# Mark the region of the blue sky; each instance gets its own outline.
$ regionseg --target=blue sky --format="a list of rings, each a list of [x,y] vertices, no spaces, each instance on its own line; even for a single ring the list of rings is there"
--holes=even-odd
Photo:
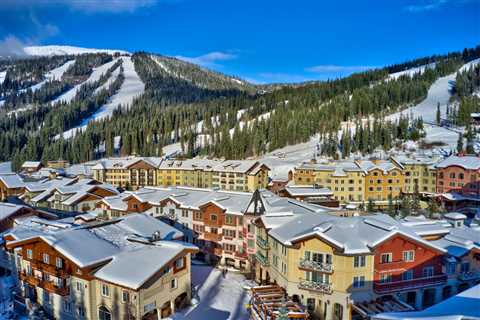
[[[480,0],[394,0],[364,1],[360,0],[310,1],[255,0],[24,0],[0,0],[0,54],[27,44],[65,44],[84,47],[124,49],[132,52],[141,50],[179,57],[228,74],[233,74],[254,82],[293,82],[333,78],[374,67],[397,63],[413,58],[438,53],[444,53],[480,44]]]

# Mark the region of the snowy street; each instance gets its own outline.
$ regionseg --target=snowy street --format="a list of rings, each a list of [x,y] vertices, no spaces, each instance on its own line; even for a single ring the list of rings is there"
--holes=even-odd
[[[220,270],[207,265],[196,265],[192,264],[192,284],[194,289],[192,293],[192,306],[183,310],[179,310],[172,318],[172,320],[245,320],[249,319],[249,314],[246,306],[249,302],[249,297],[248,292],[243,288],[249,283],[244,276],[238,273],[228,272],[224,278]]]

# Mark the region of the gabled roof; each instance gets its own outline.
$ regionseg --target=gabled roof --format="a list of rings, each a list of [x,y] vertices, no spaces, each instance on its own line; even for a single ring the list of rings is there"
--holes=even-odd
[[[0,174],[0,181],[8,188],[21,188],[25,186],[24,182],[18,174],[14,173],[3,173],[5,174]]]
[[[451,166],[458,166],[468,170],[479,170],[480,168],[480,158],[476,156],[450,156],[442,161],[435,165],[436,168],[445,168]]]
[[[18,211],[24,208],[28,208],[26,206],[0,202],[0,221],[1,221],[10,217]]]

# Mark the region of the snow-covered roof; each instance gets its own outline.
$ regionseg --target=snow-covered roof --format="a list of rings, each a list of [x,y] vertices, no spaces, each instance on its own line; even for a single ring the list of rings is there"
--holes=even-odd
[[[39,161],[26,161],[22,164],[22,168],[37,168],[37,167],[41,166],[41,162]]]
[[[19,210],[26,207],[25,206],[7,203],[4,203],[0,202],[0,221],[4,221],[3,220],[8,218],[14,214]]]
[[[0,181],[8,188],[21,188],[25,186],[25,184],[22,179],[18,174],[14,173],[3,173],[5,174],[0,174]]]
[[[421,311],[388,313],[382,313],[372,316],[372,319],[377,320],[447,320],[480,319],[480,284],[477,285],[458,294]]]
[[[278,227],[270,230],[270,235],[279,241],[287,245],[291,245],[297,241],[313,236],[317,236],[332,244],[347,254],[360,253],[370,253],[372,247],[397,234],[403,235],[416,241],[440,251],[444,251],[444,249],[436,246],[424,240],[409,228],[404,226],[396,220],[387,215],[383,214],[353,217],[342,217],[326,214],[321,215],[301,215]]]
[[[131,156],[127,157],[109,158],[102,159],[97,161],[97,164],[92,167],[93,170],[104,169],[125,169],[138,162],[143,161],[149,164],[154,167],[158,167],[162,160],[162,158],[158,157],[142,157]]]
[[[320,188],[310,185],[289,185],[285,187],[285,189],[291,196],[307,196],[311,197],[318,196],[331,196],[334,194],[333,193],[330,189],[326,188]]]
[[[373,161],[369,160],[361,160],[357,162],[360,167],[365,171],[377,170],[381,170],[382,172],[386,172],[390,171],[394,169],[400,169],[394,163],[394,162],[386,160],[377,160]]]
[[[153,276],[161,269],[186,249],[196,250],[196,247],[183,243],[179,243],[168,241],[160,241],[154,244],[156,245],[139,247],[129,251],[123,251],[113,257],[112,260],[95,273],[95,277],[100,279],[106,281],[124,286],[137,290],[148,280]]]
[[[9,173],[13,173],[12,166],[10,161],[6,162],[0,162],[0,174]]]
[[[436,168],[445,168],[451,166],[457,166],[470,170],[476,170],[480,169],[480,158],[475,156],[451,156],[436,164]]]
[[[450,212],[444,215],[444,217],[448,219],[455,220],[463,220],[467,218],[464,214],[457,212]]]

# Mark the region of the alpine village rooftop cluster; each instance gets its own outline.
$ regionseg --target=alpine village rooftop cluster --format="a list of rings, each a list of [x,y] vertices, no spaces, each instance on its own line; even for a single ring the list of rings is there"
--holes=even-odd
[[[456,74],[455,104],[446,115],[437,110],[437,126],[455,123],[467,128],[459,137],[457,153],[409,152],[399,147],[406,142],[418,143],[425,133],[422,119],[383,120],[386,115],[421,102],[432,83],[480,57],[480,47],[461,52],[425,58],[332,81],[300,85],[258,87],[171,58],[144,53],[65,56],[20,60],[14,68],[0,60],[0,72],[6,67],[6,78],[0,86],[0,101],[8,115],[0,118],[0,161],[0,178],[0,229],[1,235],[0,272],[13,278],[9,299],[16,310],[22,310],[34,319],[173,319],[199,302],[199,292],[195,282],[195,268],[202,265],[242,275],[249,304],[236,306],[247,309],[251,320],[293,320],[402,319],[404,314],[422,313],[434,308],[445,310],[451,300],[473,295],[472,303],[480,303],[480,158],[473,142],[480,123],[480,98],[471,95],[480,87],[480,63]],[[309,140],[313,135],[319,139],[314,159],[297,163],[281,175],[273,174],[276,168],[261,158],[265,153]],[[109,116],[81,127],[79,122],[95,114],[127,80],[122,74],[133,71],[144,84],[144,93],[131,99],[129,108],[116,108]],[[63,67],[64,76],[32,91],[30,86],[40,81],[45,71]],[[435,65],[417,74],[384,80],[390,74],[429,63]],[[43,104],[73,89],[75,94],[55,105]],[[80,86],[94,71],[107,64],[98,80]],[[31,66],[41,66],[36,75]],[[165,150],[175,144],[176,152]],[[106,81],[115,73],[116,81]]]

